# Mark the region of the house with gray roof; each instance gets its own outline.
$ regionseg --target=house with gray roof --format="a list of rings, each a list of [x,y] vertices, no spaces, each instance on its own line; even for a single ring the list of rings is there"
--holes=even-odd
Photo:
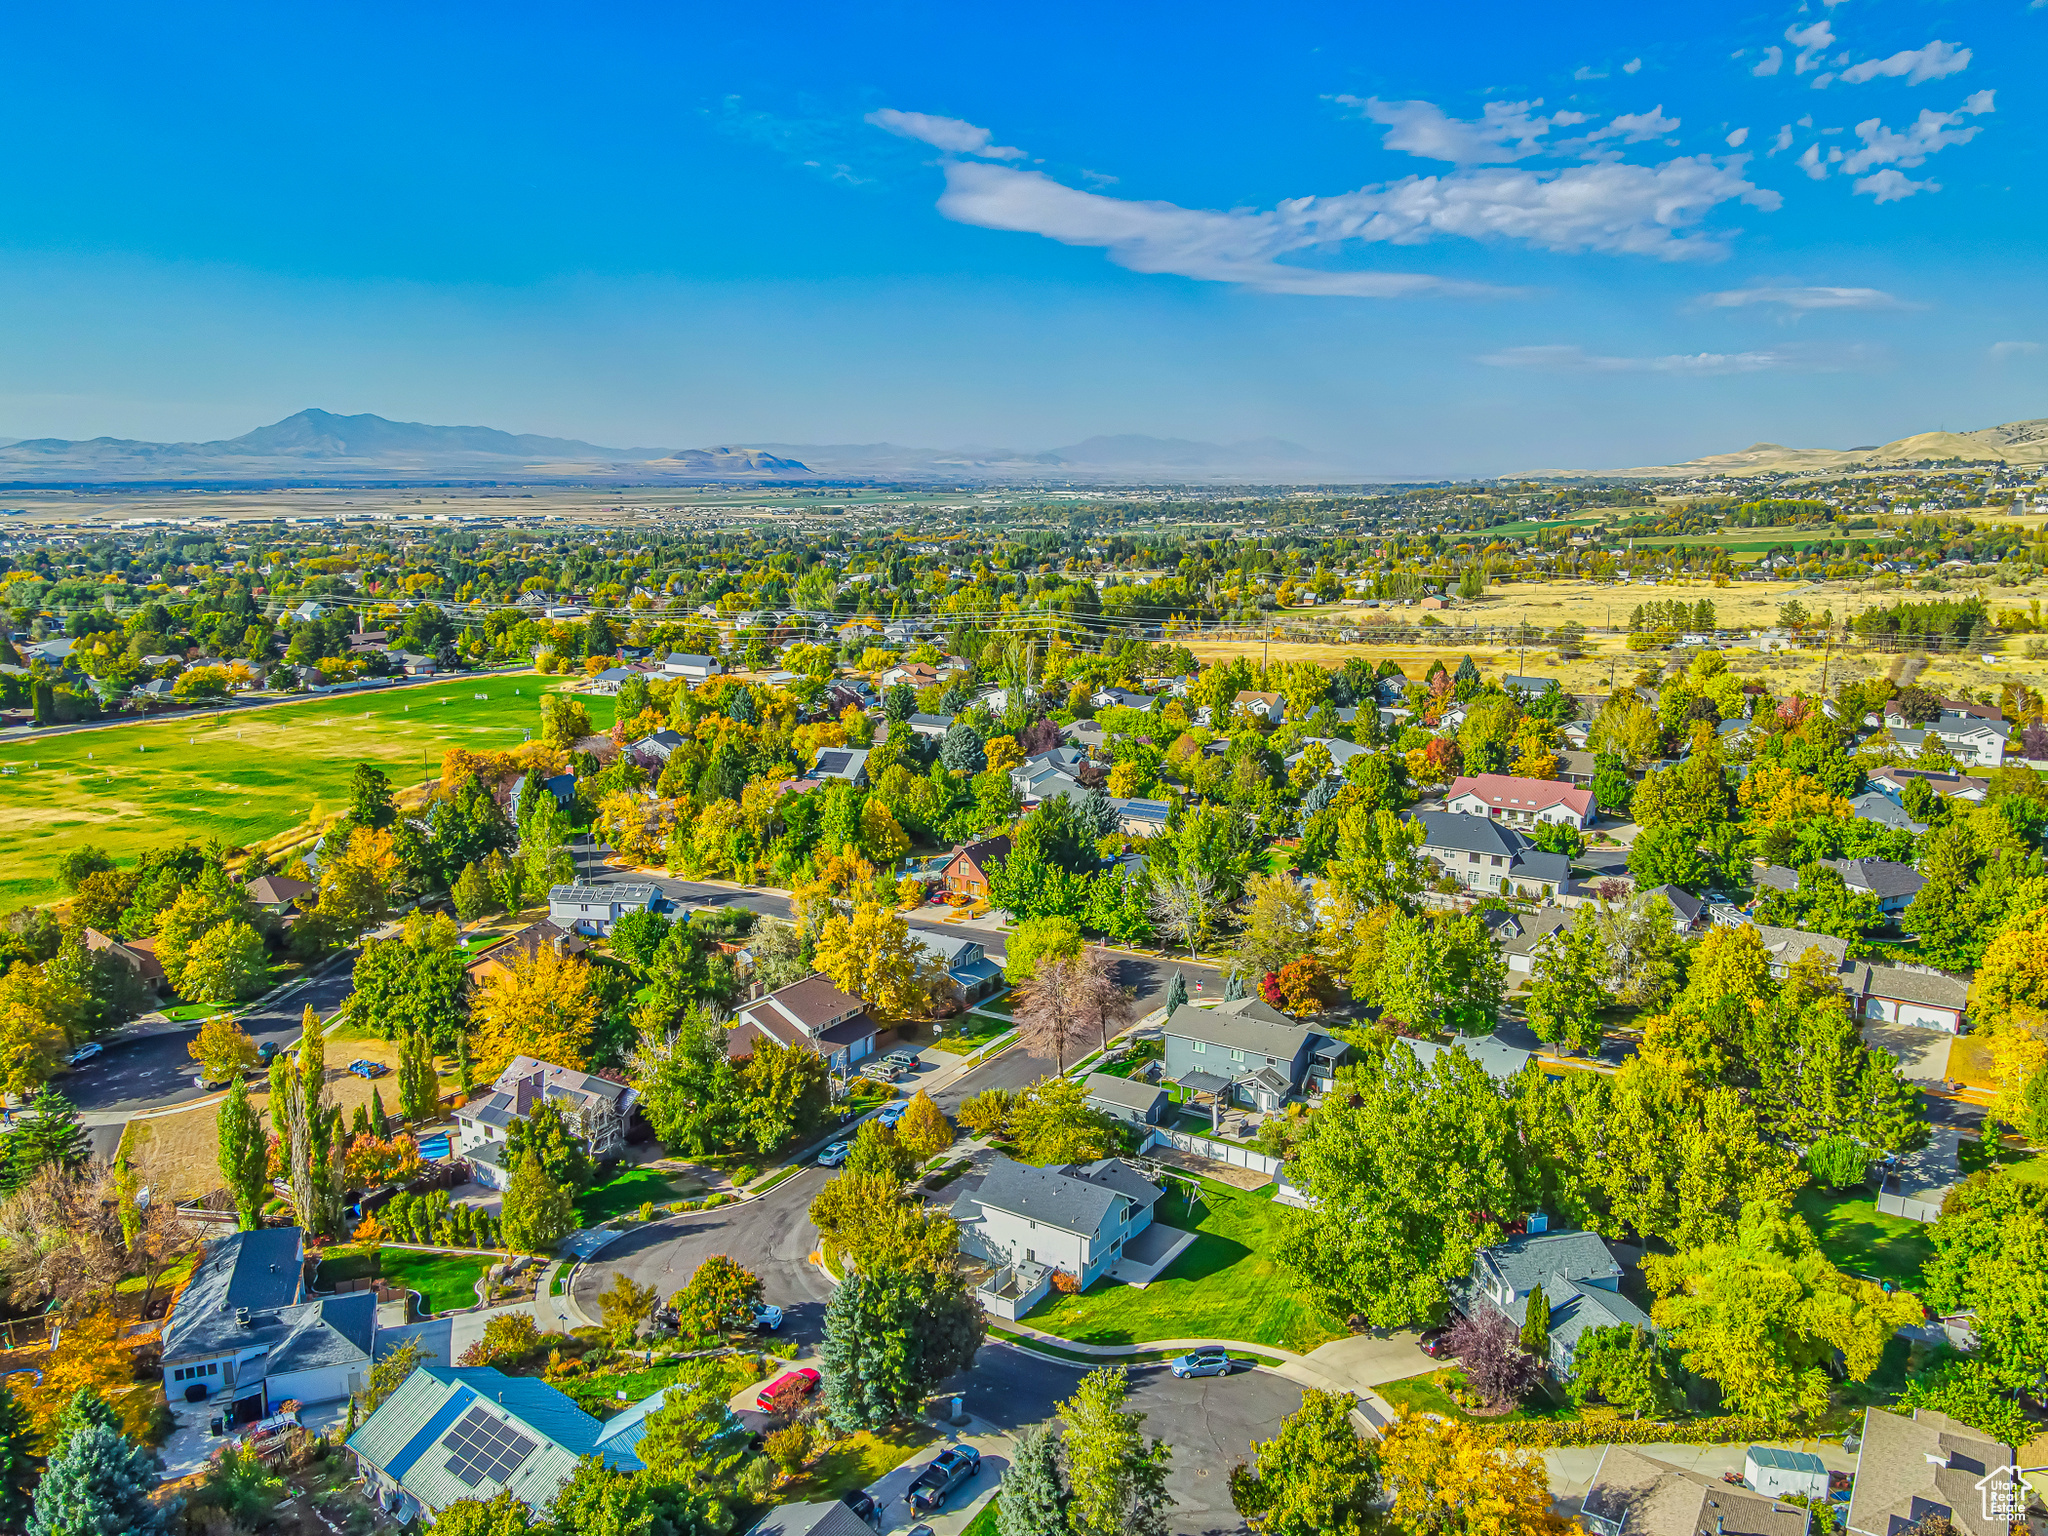
[[[1284,759],[1285,766],[1291,771],[1299,762],[1311,745],[1321,745],[1327,752],[1331,760],[1328,776],[1342,778],[1351,758],[1370,754],[1370,749],[1340,738],[1312,738],[1304,739],[1296,751]]]
[[[1924,1407],[1906,1415],[1873,1407],[1866,1410],[1856,1472],[1845,1523],[1852,1536],[1897,1536],[1933,1515],[1946,1519],[1961,1536],[2007,1536],[2016,1523],[2011,1516],[1992,1507],[1991,1494],[2016,1500],[2022,1509],[2040,1507],[2032,1493],[2013,1487],[2009,1471],[2018,1461],[2013,1450],[1957,1420]]]
[[[1969,979],[1918,966],[1888,966],[1859,962],[1850,964],[1840,978],[1854,1010],[1865,1020],[1902,1024],[1960,1034],[1967,1013]]]
[[[494,1368],[450,1368],[422,1364],[345,1442],[373,1500],[402,1524],[432,1516],[461,1499],[488,1501],[507,1491],[537,1513],[548,1507],[583,1457],[596,1456],[612,1469],[627,1473],[645,1470],[634,1450],[645,1431],[646,1414],[665,1400],[670,1387],[608,1421],[597,1420],[564,1394],[536,1378],[508,1376]],[[714,1436],[746,1434],[729,1408],[719,1407]]]
[[[936,958],[945,968],[946,982],[959,1002],[970,1004],[1001,990],[1004,980],[1001,966],[987,957],[982,943],[964,934],[913,928],[909,934],[912,944]]]
[[[1886,735],[1901,751],[1917,755],[1930,740],[1945,749],[1960,766],[1996,768],[2002,764],[2012,736],[2011,723],[1945,710],[1940,718],[1921,727],[1887,726]]]
[[[1927,831],[1927,825],[1913,820],[1895,800],[1878,790],[1870,789],[1852,798],[1848,802],[1855,816],[1885,826],[1919,835]]]
[[[1619,1292],[1623,1268],[1600,1237],[1587,1231],[1526,1233],[1475,1253],[1469,1277],[1450,1288],[1453,1303],[1469,1315],[1480,1306],[1504,1314],[1519,1328],[1525,1320],[1529,1297],[1542,1288],[1550,1305],[1549,1368],[1560,1381],[1571,1377],[1573,1356],[1580,1340],[1590,1331],[1611,1326],[1654,1328],[1648,1316]]]
[[[1580,1511],[1581,1523],[1594,1536],[1807,1536],[1810,1509],[1724,1482],[1720,1477],[1653,1459],[1630,1447],[1617,1444],[1606,1447]]]
[[[1756,928],[1769,957],[1769,969],[1774,978],[1783,979],[1789,971],[1809,950],[1819,950],[1830,974],[1838,973],[1846,962],[1848,941],[1829,935],[1757,923]]]
[[[751,1058],[757,1041],[764,1036],[787,1048],[807,1048],[824,1057],[834,1072],[843,1074],[875,1052],[879,1030],[862,999],[841,991],[827,976],[816,973],[738,1007],[727,1032],[727,1054],[734,1062]]]
[[[1875,896],[1881,913],[1889,920],[1897,920],[1925,883],[1924,877],[1911,866],[1877,858],[1842,859],[1825,857],[1817,862],[1839,874],[1850,893]],[[1755,882],[1759,887],[1786,892],[1796,892],[1800,887],[1800,874],[1794,869],[1773,865],[1759,872]]]
[[[1335,1066],[1349,1053],[1348,1045],[1291,1018],[1260,999],[1244,997],[1208,1009],[1189,1003],[1178,1007],[1163,1027],[1165,1054],[1162,1078],[1197,1093],[1214,1094],[1261,1111],[1273,1111],[1296,1096],[1318,1100],[1333,1082]]]
[[[700,682],[722,672],[722,665],[716,658],[692,653],[670,653],[662,663],[662,672],[671,677],[678,677],[694,682]]]
[[[1141,1130],[1159,1124],[1166,1118],[1172,1097],[1164,1086],[1134,1078],[1092,1071],[1085,1082],[1086,1104],[1097,1111]]]
[[[1526,894],[1532,899],[1551,901],[1564,890],[1569,880],[1570,861],[1565,855],[1542,852],[1526,834],[1486,817],[1445,811],[1417,811],[1408,814],[1425,828],[1420,854],[1439,875],[1449,875],[1473,896]]]
[[[773,1507],[744,1536],[873,1536],[873,1530],[842,1500],[784,1504]]]
[[[1398,1042],[1424,1067],[1432,1066],[1439,1057],[1449,1052],[1464,1052],[1497,1082],[1504,1085],[1516,1077],[1535,1056],[1532,1052],[1509,1045],[1492,1035],[1477,1037],[1461,1037],[1446,1041],[1401,1037]]]
[[[311,1296],[306,1290],[303,1233],[295,1226],[232,1233],[209,1244],[187,1285],[177,1297],[163,1327],[162,1369],[166,1395],[172,1402],[207,1403],[243,1423],[267,1417],[287,1399],[309,1404],[337,1401],[363,1389],[374,1353],[377,1327],[375,1292],[366,1290],[342,1296]]]
[[[608,937],[619,918],[632,911],[660,910],[662,900],[658,886],[650,882],[615,882],[593,883],[577,881],[551,887],[549,893],[549,920],[562,930],[600,937]]]
[[[1496,945],[1501,951],[1512,985],[1518,985],[1512,978],[1531,976],[1539,948],[1555,934],[1571,926],[1583,909],[1548,907],[1527,913],[1495,910],[1477,914],[1492,934]]]
[[[544,1101],[554,1103],[566,1125],[596,1162],[617,1157],[624,1149],[627,1123],[638,1097],[630,1085],[522,1055],[515,1055],[488,1090],[472,1097],[456,1112],[456,1154],[471,1158],[478,1182],[501,1189],[509,1182],[502,1155],[486,1158],[477,1156],[488,1147],[503,1145],[512,1126],[527,1119]]]
[[[1093,1163],[1038,1168],[998,1155],[979,1185],[959,1195],[950,1212],[960,1226],[960,1250],[989,1269],[991,1278],[977,1290],[986,1308],[1011,1319],[1021,1316],[1043,1296],[1054,1272],[1065,1272],[1084,1289],[1110,1272],[1149,1228],[1162,1191],[1130,1164],[1114,1157]],[[1156,1239],[1139,1249],[1149,1266],[1161,1241],[1177,1244],[1192,1235],[1169,1229],[1172,1239]]]

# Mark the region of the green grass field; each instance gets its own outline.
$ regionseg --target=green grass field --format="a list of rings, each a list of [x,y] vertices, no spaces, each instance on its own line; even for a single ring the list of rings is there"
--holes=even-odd
[[[0,898],[12,903],[49,900],[61,894],[54,878],[55,863],[67,852],[90,841],[129,865],[147,847],[172,839],[218,837],[246,847],[343,808],[349,774],[361,760],[380,766],[403,788],[434,774],[449,747],[504,751],[538,728],[540,693],[549,681],[529,673],[491,675],[242,712],[203,715],[1,743],[0,804]],[[611,725],[611,701],[593,695],[583,700],[599,731]]]
[[[1344,1333],[1342,1324],[1311,1297],[1302,1281],[1274,1256],[1293,1211],[1272,1202],[1272,1186],[1248,1192],[1202,1179],[1200,1201],[1191,1214],[1177,1193],[1169,1193],[1154,1210],[1160,1224],[1196,1231],[1198,1235],[1159,1279],[1141,1290],[1115,1281],[1099,1281],[1081,1295],[1051,1294],[1024,1320],[1045,1332],[1090,1344],[1133,1344],[1172,1338],[1218,1338],[1273,1345],[1303,1353]]]
[[[467,1257],[386,1247],[379,1254],[381,1276],[391,1286],[420,1292],[422,1312],[433,1313],[470,1307],[477,1303],[476,1284],[498,1260],[496,1256]],[[370,1254],[358,1250],[342,1250],[322,1261],[315,1284],[329,1286],[370,1274]]]
[[[1874,1198],[1864,1192],[1837,1195],[1809,1186],[1795,1197],[1795,1210],[1807,1221],[1826,1256],[1845,1272],[1881,1281],[1887,1280],[1904,1289],[1918,1288],[1921,1266],[1933,1251],[1928,1225],[1877,1212]]]
[[[678,1180],[645,1168],[630,1168],[584,1193],[576,1202],[577,1218],[585,1228],[637,1210],[649,1200],[660,1208],[678,1198],[693,1196],[702,1190],[694,1181]]]

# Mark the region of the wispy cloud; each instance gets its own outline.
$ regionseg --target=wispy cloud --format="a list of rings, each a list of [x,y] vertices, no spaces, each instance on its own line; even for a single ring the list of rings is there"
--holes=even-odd
[[[1758,63],[1752,66],[1751,73],[1757,77],[1770,77],[1778,74],[1782,66],[1784,54],[1782,49],[1774,44],[1765,49]]]
[[[1942,190],[1941,184],[1932,180],[1915,181],[1894,168],[1887,168],[1852,183],[1852,193],[1872,196],[1876,204],[1903,200],[1923,192],[1938,192]]]
[[[1676,131],[1681,125],[1681,120],[1674,117],[1664,117],[1661,103],[1646,113],[1618,115],[1606,124],[1558,147],[1574,151],[1583,146],[1616,139],[1627,145],[1662,137]]]
[[[1730,148],[1740,148],[1746,143],[1751,130],[1746,126],[1735,129],[1726,136],[1725,141]]]
[[[1793,26],[1786,29],[1785,40],[1799,50],[1794,62],[1794,75],[1802,75],[1820,67],[1820,56],[1837,41],[1828,22],[1824,19],[1804,27]]]
[[[2016,358],[2033,356],[2043,352],[2042,344],[2034,341],[2002,341],[1994,344],[1988,349],[1991,360],[2002,362]]]
[[[1637,57],[1622,65],[1623,74],[1633,75],[1639,72],[1643,66],[1641,58]]]
[[[857,186],[869,184],[876,178],[858,173],[853,163],[856,158],[850,138],[853,133],[843,115],[810,108],[804,115],[784,115],[750,107],[740,96],[725,96],[713,107],[699,109],[715,130],[725,137],[747,142],[780,155],[793,164],[842,185]]]
[[[1981,132],[1981,125],[1964,126],[1964,118],[1994,113],[1994,92],[1986,90],[1968,97],[1955,112],[1939,113],[1925,109],[1903,131],[1891,131],[1876,117],[1855,125],[1855,131],[1863,146],[1845,156],[1843,174],[1858,175],[1878,165],[1916,167],[1941,149],[1969,142]]]
[[[1790,148],[1795,140],[1790,124],[1781,126],[1767,155],[1774,156]]]
[[[1648,373],[1702,377],[1770,371],[1787,366],[1785,356],[1775,352],[1703,353],[1632,357],[1594,354],[1574,345],[1512,347],[1479,357],[1478,361],[1486,366],[1555,372],[1608,374],[1623,373]]]
[[[1967,69],[1973,53],[1968,47],[1958,48],[1937,38],[1919,49],[1901,51],[1887,58],[1863,61],[1841,70],[1838,77],[1846,83],[1859,84],[1878,78],[1904,78],[1909,86],[1943,78]]]
[[[1871,310],[1899,309],[1907,307],[1895,296],[1876,288],[1823,286],[1758,286],[1707,293],[1700,297],[1699,304],[1707,308],[1734,308],[1761,305],[1775,305],[1799,312],[1842,309]]]
[[[969,155],[998,160],[1022,159],[1025,153],[1022,149],[991,144],[991,131],[959,119],[884,108],[865,115],[865,121],[898,136],[923,142],[950,154]]]
[[[1568,111],[1536,116],[1532,110],[1542,106],[1542,100],[1486,103],[1479,119],[1457,119],[1428,101],[1390,101],[1339,94],[1334,100],[1388,129],[1383,141],[1386,148],[1419,157],[1464,165],[1509,163],[1548,151],[1544,138],[1553,127],[1571,127],[1590,121],[1586,114]]]

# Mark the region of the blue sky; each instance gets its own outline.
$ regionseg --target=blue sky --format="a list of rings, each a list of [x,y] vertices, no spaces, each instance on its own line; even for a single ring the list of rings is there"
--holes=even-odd
[[[2048,114],[2033,83],[2048,62],[2044,1],[1821,0],[1786,6],[1039,5],[1020,12],[933,6],[330,6],[311,13],[234,5],[24,7],[0,59],[0,133],[12,151],[0,195],[0,435],[228,436],[306,405],[662,447],[764,441],[1049,447],[1100,432],[1295,440],[1362,469],[1395,476],[1658,462],[1767,439],[1833,447],[2048,414]]]

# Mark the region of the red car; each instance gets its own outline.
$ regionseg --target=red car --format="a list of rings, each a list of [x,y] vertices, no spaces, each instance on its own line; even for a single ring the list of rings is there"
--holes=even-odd
[[[802,1367],[785,1373],[767,1384],[757,1396],[756,1407],[763,1412],[777,1412],[788,1408],[814,1390],[821,1380],[820,1372],[812,1368]]]

